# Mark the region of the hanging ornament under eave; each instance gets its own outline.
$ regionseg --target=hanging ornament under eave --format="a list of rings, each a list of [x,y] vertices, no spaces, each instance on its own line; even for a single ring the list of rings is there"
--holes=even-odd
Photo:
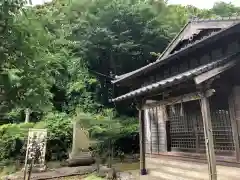
[[[183,106],[183,102],[181,100],[180,111],[180,116],[184,116]]]
[[[176,114],[175,107],[176,106],[172,105],[170,107],[173,114],[175,115]]]

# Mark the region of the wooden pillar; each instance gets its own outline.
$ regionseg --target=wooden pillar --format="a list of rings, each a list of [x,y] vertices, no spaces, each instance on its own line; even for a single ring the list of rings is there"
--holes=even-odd
[[[206,152],[208,162],[209,176],[209,180],[217,180],[216,164],[216,160],[215,155],[213,138],[212,127],[210,110],[209,101],[206,91],[202,91],[201,96],[201,110],[203,119],[204,131],[205,138]]]
[[[238,98],[239,98],[237,94],[239,93],[240,95],[240,91],[239,92],[235,91],[240,88],[238,88],[234,87],[232,93],[230,95],[228,100],[229,104],[229,110],[231,122],[233,137],[234,144],[235,150],[236,160],[239,161],[240,159],[240,154],[239,137],[239,124],[237,120],[237,117],[239,113],[236,114],[238,107],[238,105],[235,105],[237,103],[238,104]]]
[[[239,131],[240,129],[240,86],[236,86],[234,87],[233,88],[233,94],[234,98],[233,96],[234,104],[234,109],[236,121]]]
[[[144,111],[140,108],[138,108],[139,114],[139,132],[140,148],[140,171],[141,175],[146,175],[147,173],[146,169],[145,154],[145,133],[144,128],[145,130],[144,125]]]

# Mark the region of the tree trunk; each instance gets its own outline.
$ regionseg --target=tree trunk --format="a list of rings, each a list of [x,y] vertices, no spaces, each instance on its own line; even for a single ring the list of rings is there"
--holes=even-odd
[[[28,108],[26,108],[25,111],[25,123],[29,123],[30,119],[31,110]]]

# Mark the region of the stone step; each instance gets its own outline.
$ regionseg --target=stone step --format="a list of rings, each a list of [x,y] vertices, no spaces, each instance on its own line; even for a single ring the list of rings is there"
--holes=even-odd
[[[152,159],[150,160],[148,159],[149,164],[151,164],[148,168],[151,170],[150,173],[153,176],[158,176],[163,179],[165,175],[166,176],[165,178],[171,177],[171,178],[179,180],[184,179],[188,180],[192,179],[199,180],[208,180],[209,178],[208,172],[208,168],[207,164],[191,162],[183,161],[172,160],[160,159]],[[221,180],[235,180],[240,179],[240,168],[217,166],[218,179]]]
[[[145,176],[135,177],[137,178],[133,180],[167,180],[159,177],[158,177],[147,175]],[[128,178],[127,180],[129,180]]]
[[[178,175],[173,174],[170,172],[171,173],[167,172],[159,171],[154,171],[154,170],[150,172],[150,175],[156,178],[158,178],[164,180],[197,180],[193,178],[182,177]]]
[[[189,177],[192,175],[188,172],[185,172],[185,175],[182,171],[182,174],[179,169],[179,172],[168,172],[160,170],[152,170],[149,175],[154,177],[157,178],[165,180],[209,180],[209,177],[204,174],[203,175],[202,177],[197,175],[198,176],[194,175],[193,177]],[[223,176],[225,175],[220,174],[219,176],[218,174],[218,180],[239,180],[239,177],[235,177],[228,175]]]
[[[193,179],[204,180],[209,178],[207,177],[209,177],[207,172],[201,172],[185,170],[181,168],[172,167],[166,166],[162,166],[160,167],[153,172],[157,172],[155,171],[159,172],[163,172],[164,173],[173,175],[177,177],[182,177],[184,179]]]
[[[155,158],[157,159],[152,158],[148,158],[147,160],[147,164],[151,164],[155,166],[159,166],[160,165],[162,166],[175,167],[187,170],[192,170],[196,171],[203,172],[203,171],[208,172],[208,165],[203,163],[199,163],[187,161],[182,161],[170,159],[165,159]]]

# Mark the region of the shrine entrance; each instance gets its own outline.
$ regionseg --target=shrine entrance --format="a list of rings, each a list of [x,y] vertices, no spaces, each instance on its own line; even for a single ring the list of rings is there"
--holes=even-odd
[[[169,126],[170,127],[166,130],[169,131],[168,141],[169,151],[176,152],[204,153],[205,153],[205,143],[203,123],[200,105],[200,100],[196,100],[187,102],[175,104],[167,107]],[[234,145],[232,131],[230,116],[227,97],[221,96],[221,98],[216,95],[210,98],[210,106],[212,123],[213,133],[214,147],[216,155],[227,155],[229,156],[234,155],[235,150]]]

